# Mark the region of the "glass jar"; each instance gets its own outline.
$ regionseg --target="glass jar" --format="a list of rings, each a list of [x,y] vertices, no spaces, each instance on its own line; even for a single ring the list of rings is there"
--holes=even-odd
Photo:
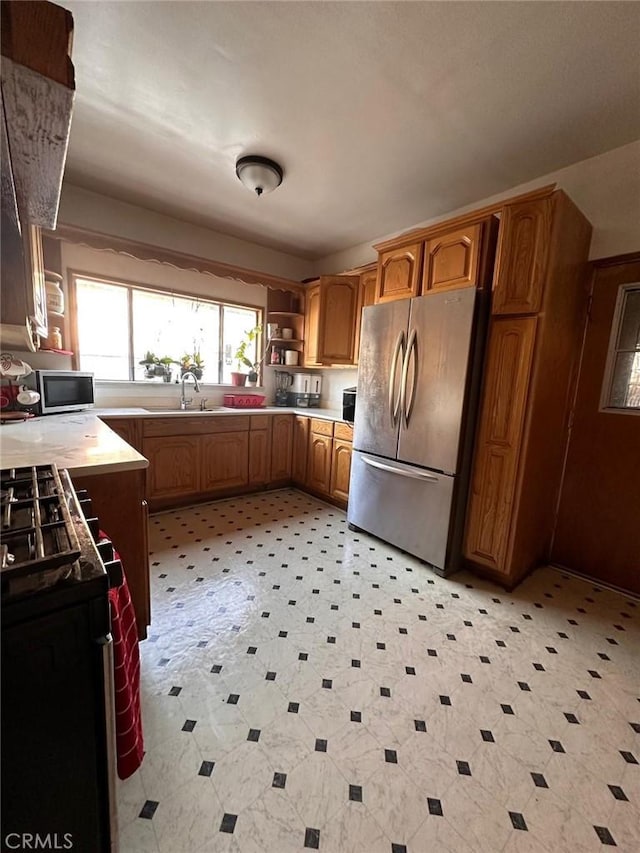
[[[59,327],[53,326],[49,328],[48,335],[45,341],[46,347],[50,349],[63,349],[61,331]]]
[[[47,311],[53,313],[60,315],[64,315],[64,295],[61,287],[62,277],[58,274],[45,270],[45,283]]]

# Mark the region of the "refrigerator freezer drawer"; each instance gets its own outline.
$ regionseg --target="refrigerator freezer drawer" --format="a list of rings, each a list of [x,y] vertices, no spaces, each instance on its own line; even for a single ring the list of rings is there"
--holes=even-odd
[[[441,573],[445,571],[453,493],[455,478],[377,456],[353,451],[349,496],[348,522],[406,551],[431,564]]]

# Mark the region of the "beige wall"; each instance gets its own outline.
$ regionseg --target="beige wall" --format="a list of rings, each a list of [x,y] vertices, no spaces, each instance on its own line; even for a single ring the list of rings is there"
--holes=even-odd
[[[58,220],[60,224],[73,225],[101,233],[129,239],[242,267],[266,272],[299,281],[314,274],[310,261],[195,225],[66,183],[63,187]]]
[[[591,260],[640,250],[640,140],[629,144],[517,186],[503,193],[479,200],[473,204],[450,212],[445,216],[416,223],[414,227],[426,226],[553,182],[567,193],[594,226],[590,254]],[[393,234],[375,236],[368,242],[326,257],[315,262],[318,273],[335,273],[377,260],[372,244],[390,238]]]

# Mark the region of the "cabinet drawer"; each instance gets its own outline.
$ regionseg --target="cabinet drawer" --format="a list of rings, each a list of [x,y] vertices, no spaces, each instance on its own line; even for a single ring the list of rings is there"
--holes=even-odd
[[[336,439],[340,439],[346,441],[353,441],[353,426],[349,424],[340,422],[336,422],[334,425],[334,432],[333,434]]]
[[[317,434],[332,437],[333,435],[334,423],[330,421],[313,418],[311,420],[311,432]]]
[[[269,427],[270,415],[261,415],[257,416],[250,416],[250,430],[267,430]]]
[[[205,415],[199,416],[179,416],[168,418],[154,418],[144,419],[144,436],[190,435],[213,434],[231,432],[249,431],[250,419],[249,415],[241,416],[218,416]]]

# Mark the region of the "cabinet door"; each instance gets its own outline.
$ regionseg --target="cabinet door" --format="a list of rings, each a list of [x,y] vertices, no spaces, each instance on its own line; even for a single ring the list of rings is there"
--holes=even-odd
[[[354,364],[358,364],[360,347],[362,316],[362,312],[363,308],[375,304],[377,283],[377,268],[361,274],[360,279],[359,300],[356,312],[354,355]]]
[[[143,442],[143,455],[149,460],[148,493],[149,498],[181,496],[199,492],[200,453],[199,438],[195,436],[146,437]]]
[[[477,287],[480,246],[481,225],[477,224],[429,240],[425,245],[422,290],[423,295],[431,291],[469,286]]]
[[[322,276],[320,283],[320,298],[318,328],[318,343],[316,355],[318,362],[325,364],[354,364],[356,321],[360,283],[359,276]]]
[[[239,487],[248,484],[249,431],[231,432],[202,436],[201,441],[201,477],[200,490],[205,492]]]
[[[141,426],[140,419],[132,418],[101,418],[102,421],[122,439],[135,449],[138,449],[141,445],[140,428]]]
[[[537,318],[495,318],[491,326],[478,432],[473,465],[472,484],[466,526],[464,553],[471,561],[505,574],[505,559],[511,525],[517,475],[526,411],[528,389],[535,339]]]
[[[311,433],[309,444],[307,471],[307,485],[315,491],[326,494],[330,494],[331,478],[332,439],[328,436]]]
[[[270,434],[268,429],[262,429],[260,430],[254,430],[249,433],[249,464],[248,483],[257,485],[264,484],[269,481],[269,442]]]
[[[541,304],[551,230],[553,199],[547,198],[539,200],[506,206],[502,213],[493,298],[493,314],[526,314],[538,312]]]
[[[308,366],[318,364],[318,341],[320,310],[320,284],[310,286],[306,291],[305,296],[305,321],[304,344],[304,364]]]
[[[334,439],[333,444],[333,450],[331,470],[331,496],[346,503],[348,499],[352,452],[352,443],[338,439]]]
[[[294,482],[302,485],[306,484],[307,461],[310,418],[302,416],[296,416],[294,420],[293,454],[292,467],[292,478]]]
[[[377,278],[377,295],[376,302],[382,302],[419,296],[420,282],[420,269],[422,250],[422,243],[415,243],[386,251],[379,255]]]
[[[291,479],[291,472],[293,437],[293,415],[286,415],[274,415],[272,426],[271,461],[271,482]]]

